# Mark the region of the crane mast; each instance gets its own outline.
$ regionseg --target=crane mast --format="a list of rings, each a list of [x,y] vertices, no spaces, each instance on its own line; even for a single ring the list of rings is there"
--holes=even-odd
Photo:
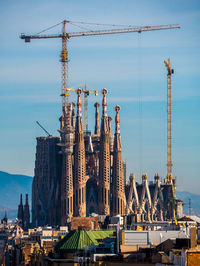
[[[172,121],[171,102],[171,77],[173,73],[174,75],[174,69],[171,68],[170,58],[168,58],[168,61],[164,61],[166,67],[168,72],[167,73],[167,178],[168,182],[172,180],[172,141]]]
[[[62,49],[60,57],[61,57],[62,69],[62,88],[68,88],[68,59],[67,42],[66,25],[66,21],[64,21],[63,24],[63,30],[62,45]],[[63,101],[65,101],[66,97],[65,95],[63,98]],[[68,97],[67,98],[68,100]]]
[[[25,40],[25,42],[30,42],[31,39],[40,39],[57,38],[61,38],[62,40],[62,49],[60,57],[62,58],[60,60],[62,64],[62,92],[61,94],[63,98],[62,98],[63,105],[66,101],[69,101],[69,95],[70,97],[69,90],[70,92],[69,85],[68,64],[69,58],[68,60],[67,42],[69,38],[74,37],[94,36],[95,35],[116,34],[125,33],[136,32],[140,33],[146,31],[164,30],[180,28],[179,24],[169,25],[154,26],[134,27],[130,27],[122,29],[100,30],[93,31],[73,32],[67,33],[66,30],[66,25],[67,23],[71,23],[71,21],[65,20],[61,23],[63,23],[63,27],[62,34],[48,35],[37,34],[35,35],[29,35],[21,34],[20,38]],[[46,30],[42,31],[43,32]]]

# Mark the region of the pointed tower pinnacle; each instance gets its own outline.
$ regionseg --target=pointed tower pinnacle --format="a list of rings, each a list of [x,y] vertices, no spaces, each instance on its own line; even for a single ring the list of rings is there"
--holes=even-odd
[[[94,134],[99,135],[100,135],[100,131],[99,120],[99,107],[100,105],[97,101],[94,105],[96,109],[95,116],[95,127]]]
[[[108,119],[108,123],[109,135],[109,139],[110,155],[110,167],[111,171],[110,176],[111,174],[111,178],[110,182],[112,183],[112,179],[113,163],[113,152],[114,140],[114,136],[112,135],[111,128],[112,117],[109,116]]]
[[[25,206],[28,206],[29,205],[28,200],[28,194],[26,194]]]
[[[62,156],[62,166],[61,187],[61,224],[64,225],[67,223],[68,218],[72,217],[73,215],[73,181],[72,162],[72,158],[74,139],[74,129],[72,125],[72,104],[70,103],[65,102],[63,106],[63,125],[61,129],[60,130],[61,138],[61,142],[59,145],[61,146]]]
[[[17,217],[20,222],[21,222],[22,226],[23,226],[24,217],[23,204],[22,194],[20,194],[20,204],[18,206],[18,216]]]
[[[118,106],[115,106],[116,115],[115,118],[115,134],[120,134],[120,123],[119,116],[120,106],[116,105]]]
[[[110,215],[110,154],[109,139],[109,135],[110,135],[108,122],[106,97],[107,91],[108,90],[104,89],[102,91],[103,96],[102,105],[103,111],[102,109],[101,128],[100,143],[99,164],[99,193],[98,197],[99,201],[99,214],[106,215]]]
[[[6,225],[7,225],[8,220],[7,217],[7,211],[5,209],[5,214],[3,219],[2,220],[3,224]]]
[[[113,200],[112,209],[112,215],[125,215],[125,198],[124,177],[123,165],[122,154],[121,138],[120,131],[120,125],[119,114],[120,108],[119,106],[115,106],[116,115],[115,118],[115,133],[114,138],[113,159],[113,165],[112,186],[112,196]]]
[[[23,201],[22,194],[20,194],[20,205],[23,205]]]
[[[75,139],[74,160],[74,193],[75,197],[74,208],[74,214],[75,216],[84,217],[86,216],[86,170],[85,153],[84,134],[83,130],[83,126],[81,110],[81,89],[78,89],[77,92],[78,97],[77,98],[77,115],[76,120],[75,135]]]
[[[30,222],[30,213],[28,199],[28,194],[26,194],[26,198],[24,208],[24,229],[28,230],[27,229],[29,228]]]

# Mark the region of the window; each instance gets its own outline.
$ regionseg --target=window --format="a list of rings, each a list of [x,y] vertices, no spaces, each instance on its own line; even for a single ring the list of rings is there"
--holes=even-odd
[[[76,206],[78,206],[78,190],[76,190]]]
[[[67,198],[67,213],[69,213],[69,198]]]
[[[67,213],[66,212],[66,198],[64,201],[64,207],[63,214]]]
[[[81,204],[81,189],[79,187],[79,204]]]
[[[119,198],[117,199],[118,201],[118,207],[117,205],[118,215],[119,213]]]

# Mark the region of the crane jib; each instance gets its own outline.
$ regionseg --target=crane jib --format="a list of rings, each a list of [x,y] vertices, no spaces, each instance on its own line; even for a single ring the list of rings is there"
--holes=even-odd
[[[180,25],[176,24],[176,25],[158,26],[147,26],[143,27],[129,28],[122,29],[106,30],[92,31],[80,32],[76,32],[68,33],[69,37],[89,36],[96,35],[113,34],[127,33],[136,32],[140,33],[146,31],[162,30],[173,29],[180,28]]]
[[[151,26],[140,27],[128,28],[121,29],[107,30],[90,31],[80,32],[76,32],[66,33],[65,37],[63,34],[55,35],[29,35],[21,34],[21,39],[25,39],[25,42],[30,42],[30,39],[37,39],[56,38],[63,38],[63,37],[67,38],[85,36],[101,35],[108,34],[114,34],[127,33],[136,32],[140,33],[146,31],[163,30],[180,28],[180,25],[176,24],[175,25],[171,25]]]
[[[26,43],[30,42],[31,39],[41,39],[58,38],[62,39],[62,49],[60,57],[61,57],[62,69],[62,88],[68,88],[69,79],[68,70],[68,58],[67,39],[71,38],[72,37],[79,37],[90,36],[101,35],[114,34],[129,33],[134,32],[141,33],[145,31],[151,31],[162,30],[175,29],[180,28],[180,25],[176,24],[167,25],[149,26],[145,26],[129,27],[118,29],[98,30],[94,30],[79,32],[66,32],[66,25],[69,21],[64,20],[66,21],[61,22],[63,23],[63,28],[62,33],[58,34],[47,35],[41,34],[47,30],[51,29],[53,27],[51,27],[40,32],[34,35],[25,35],[23,32],[20,37],[20,38],[25,40]],[[61,94],[63,98],[63,104],[65,103],[66,99],[69,95],[65,93],[67,92]],[[95,93],[96,96],[99,93]],[[56,26],[60,24],[62,23],[55,25]],[[86,93],[85,96],[87,96]]]

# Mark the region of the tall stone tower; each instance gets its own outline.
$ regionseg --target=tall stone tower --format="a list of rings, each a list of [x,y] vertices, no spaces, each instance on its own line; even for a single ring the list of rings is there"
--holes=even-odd
[[[99,164],[99,197],[98,195],[99,203],[99,214],[106,215],[110,215],[110,156],[109,137],[110,135],[108,122],[106,98],[107,90],[103,88],[102,92],[103,96],[102,107],[101,131],[100,140]]]
[[[24,208],[24,228],[26,231],[29,227],[30,223],[30,213],[28,199],[28,194],[26,194],[26,198]]]
[[[74,216],[85,217],[86,215],[86,170],[85,151],[84,136],[81,109],[81,89],[78,89],[77,92],[78,97],[77,102],[77,113],[75,129],[75,138],[74,159],[74,209]]]
[[[72,126],[75,130],[75,104],[73,101],[72,106]]]
[[[112,184],[113,168],[113,154],[114,140],[114,136],[112,135],[111,128],[112,117],[110,116],[108,116],[108,120],[109,136],[109,140],[110,156],[110,184]]]
[[[56,225],[60,224],[60,195],[62,163],[62,157],[59,153],[61,148],[57,145],[60,143],[60,137],[47,136],[49,137],[36,137],[37,141],[35,161],[35,170],[34,177],[32,185],[32,225],[37,227],[38,226],[43,226],[47,224],[52,225]],[[62,118],[61,123],[62,125]]]
[[[97,101],[94,105],[96,109],[95,116],[95,127],[94,134],[99,135],[100,135],[100,131],[99,120],[99,107],[100,105]]]
[[[72,105],[71,103],[67,103],[65,102],[63,106],[63,123],[62,123],[60,131],[61,135],[61,147],[63,159],[62,164],[61,190],[61,225],[65,225],[67,221],[67,219],[73,216],[73,181],[72,160],[73,146],[74,140],[74,136],[73,138],[74,131],[72,123]]]
[[[120,127],[119,112],[120,108],[119,106],[115,106],[116,115],[115,118],[115,133],[114,138],[113,159],[113,163],[112,184],[112,197],[113,201],[112,208],[112,215],[125,215],[125,198],[124,177],[123,165],[122,154],[122,149],[121,142]]]
[[[20,204],[18,206],[18,216],[17,216],[19,221],[21,222],[22,228],[23,226],[24,216],[23,203],[22,194],[20,194]]]

